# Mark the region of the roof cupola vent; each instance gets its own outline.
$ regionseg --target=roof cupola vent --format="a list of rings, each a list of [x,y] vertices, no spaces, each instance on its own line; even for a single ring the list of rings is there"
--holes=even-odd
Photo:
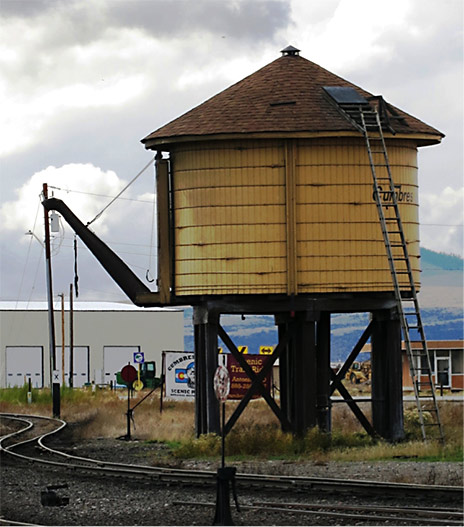
[[[281,49],[282,56],[298,56],[300,51],[300,50],[290,45],[288,46],[282,50]]]

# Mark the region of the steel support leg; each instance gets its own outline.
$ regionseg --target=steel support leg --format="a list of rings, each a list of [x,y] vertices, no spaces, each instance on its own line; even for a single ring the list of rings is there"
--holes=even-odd
[[[195,343],[195,369],[196,375],[195,392],[195,406],[196,414],[195,418],[196,432],[197,437],[202,434],[211,433],[220,433],[219,405],[214,392],[213,381],[214,374],[218,365],[218,315],[201,306],[194,306],[193,319]]]
[[[389,310],[374,312],[373,317],[372,350],[372,412],[374,428],[379,435],[390,441],[397,441],[404,437],[402,386],[401,328],[399,319]]]
[[[316,329],[317,333],[316,337],[317,353],[316,367],[317,383],[317,423],[320,430],[326,432],[331,432],[331,417],[330,394],[330,313],[323,312],[320,316]]]
[[[279,336],[284,330],[289,331],[290,326],[294,327],[295,333],[279,363],[283,369],[280,376],[281,402],[281,407],[291,424],[291,431],[296,435],[303,436],[310,427],[316,426],[316,350],[314,314],[310,312],[298,312],[289,314],[279,314],[276,318],[276,323],[279,328]]]

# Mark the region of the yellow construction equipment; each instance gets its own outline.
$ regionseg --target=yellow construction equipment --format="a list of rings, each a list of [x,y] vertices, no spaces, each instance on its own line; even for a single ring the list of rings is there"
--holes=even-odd
[[[348,370],[345,375],[345,379],[350,381],[353,384],[357,384],[364,383],[370,380],[371,376],[371,364],[370,360],[361,362],[359,361],[354,361],[352,365]]]

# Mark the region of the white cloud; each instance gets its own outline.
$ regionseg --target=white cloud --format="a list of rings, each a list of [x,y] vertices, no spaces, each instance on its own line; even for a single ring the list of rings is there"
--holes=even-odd
[[[40,141],[46,130],[70,110],[121,108],[129,102],[138,99],[160,80],[147,66],[156,56],[157,67],[163,69],[173,50],[161,53],[161,43],[135,29],[108,30],[102,34],[100,39],[87,45],[79,44],[51,49],[44,44],[45,35],[54,30],[53,24],[60,25],[60,18],[54,17],[50,25],[37,26],[27,32],[22,21],[14,21],[8,24],[0,48],[0,64],[2,71],[0,82],[0,97],[3,117],[0,123],[0,156],[26,150]],[[18,34],[28,34],[26,38],[19,40],[13,37]]]
[[[464,256],[463,243],[463,221],[464,199],[464,187],[456,189],[446,186],[440,194],[425,193],[420,195],[421,227],[421,246],[437,251],[456,254],[462,257]]]
[[[4,126],[0,130],[0,156],[28,148],[40,138],[48,124],[55,119],[63,112],[72,109],[101,108],[121,105],[142,93],[145,86],[143,76],[139,75],[122,79],[110,79],[106,83],[94,84],[87,84],[81,83],[53,88],[49,90],[35,93],[32,97],[28,95],[19,95],[9,100],[8,104],[3,105],[4,109],[2,122]]]
[[[17,191],[17,199],[3,204],[0,210],[0,215],[3,229],[13,231],[25,232],[33,229],[35,224],[35,233],[40,239],[43,235],[43,217],[40,197],[42,193],[43,183],[47,183],[49,187],[49,197],[53,193],[58,197],[65,200],[67,204],[84,223],[91,220],[110,200],[109,196],[114,196],[124,187],[124,182],[111,170],[105,171],[90,164],[69,164],[59,167],[51,166],[35,174],[23,185]],[[100,232],[106,233],[108,228],[107,218],[102,218],[98,225]]]
[[[406,18],[411,9],[411,2],[407,0],[390,0],[386,2],[367,0],[333,0],[329,2],[309,2],[305,0],[291,0],[290,4],[292,12],[293,26],[285,32],[288,40],[301,49],[303,55],[329,69],[333,68],[335,72],[347,71],[360,63],[370,62],[388,55],[390,47],[377,43],[379,35],[394,27],[406,31],[410,30],[406,24]]]
[[[242,59],[246,54],[236,52],[252,34],[253,20],[256,24],[255,37],[261,23],[266,26],[263,36],[272,35],[272,24],[283,23],[282,17],[277,17],[283,9],[283,2],[263,3],[259,5],[240,3],[232,11],[227,5],[179,3],[177,8],[168,2],[161,3],[158,9],[148,8],[143,2],[133,3],[102,1],[90,8],[86,2],[80,0],[53,9],[34,12],[34,18],[4,17],[0,42],[0,97],[3,113],[0,128],[0,156],[21,152],[38,144],[42,138],[68,115],[73,118],[73,110],[120,110],[136,100],[159,101],[160,95],[168,98],[167,104],[176,107],[179,90],[184,92],[210,87],[213,80],[224,79],[223,87],[239,79],[242,72],[252,73],[251,60]],[[160,24],[168,12],[174,13],[180,10],[170,33],[165,27],[150,26],[149,20]],[[243,36],[231,47],[231,38],[223,34],[224,25],[229,20]],[[196,22],[187,32],[178,26],[180,18],[188,24],[188,17],[185,10],[192,11]],[[9,5],[18,14],[22,12],[20,3]],[[214,92],[205,92],[203,99],[212,96]],[[211,19],[203,15],[207,9],[211,14]],[[259,57],[255,56],[255,64],[259,65]],[[177,117],[175,108],[171,118]]]

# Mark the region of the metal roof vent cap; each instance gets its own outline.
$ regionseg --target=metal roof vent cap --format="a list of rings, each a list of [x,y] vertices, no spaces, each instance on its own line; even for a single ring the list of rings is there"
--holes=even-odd
[[[300,51],[300,50],[290,45],[288,46],[282,50],[281,49],[282,56],[298,56]]]

